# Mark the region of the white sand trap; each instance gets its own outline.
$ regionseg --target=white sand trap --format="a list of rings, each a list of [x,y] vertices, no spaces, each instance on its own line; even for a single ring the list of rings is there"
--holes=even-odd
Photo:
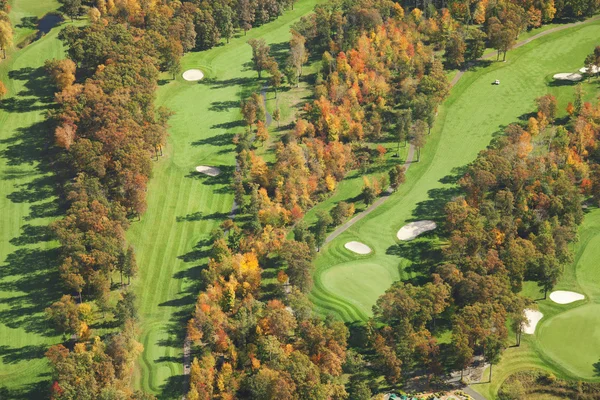
[[[592,65],[591,70],[592,73],[595,74],[600,72],[600,67],[596,66],[597,65]],[[586,73],[588,72],[588,68],[587,67],[583,67],[578,70],[582,73]]]
[[[557,80],[580,81],[583,78],[581,74],[575,73],[558,73],[553,76],[554,79]]]
[[[349,250],[355,253],[363,255],[371,253],[371,249],[366,245],[360,242],[354,241],[352,241],[345,244],[344,247]]]
[[[397,234],[397,238],[404,241],[411,240],[415,238],[421,234],[428,231],[436,229],[437,225],[434,221],[426,220],[418,221],[412,222],[404,226],[399,230]]]
[[[524,310],[525,315],[529,322],[523,324],[522,328],[524,333],[529,334],[534,334],[536,326],[541,319],[542,319],[543,315],[542,313],[536,310],[528,309]]]
[[[221,172],[219,168],[207,166],[196,166],[196,171],[212,177],[218,176]]]
[[[585,299],[585,296],[579,293],[574,292],[570,291],[555,291],[550,294],[550,299],[556,303],[561,304],[568,304],[577,301]]]
[[[203,79],[204,75],[202,71],[198,69],[192,69],[185,71],[182,76],[187,81],[198,81],[202,79]]]

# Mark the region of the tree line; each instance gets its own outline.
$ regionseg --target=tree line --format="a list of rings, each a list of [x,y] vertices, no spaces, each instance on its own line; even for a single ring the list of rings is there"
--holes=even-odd
[[[181,20],[162,17],[164,9],[157,5],[147,11],[146,17],[155,21],[162,19],[167,25],[154,25],[134,18],[135,13],[113,13],[103,10],[85,27],[67,26],[58,34],[67,49],[67,60],[46,60],[45,68],[56,89],[55,99],[56,107],[49,112],[48,118],[54,127],[55,143],[62,151],[56,163],[65,182],[62,198],[66,208],[65,215],[51,225],[60,244],[61,260],[58,271],[67,294],[46,309],[50,322],[70,341],[51,347],[46,354],[52,369],[51,397],[57,399],[88,399],[105,398],[148,399],[154,396],[131,390],[130,383],[134,364],[143,348],[137,341],[135,296],[127,287],[138,270],[133,248],[126,243],[125,234],[131,220],[140,217],[146,209],[146,186],[152,170],[152,159],[162,154],[170,111],[154,106],[159,70],[168,70],[173,50],[180,51],[185,37],[177,27]],[[100,337],[90,327],[100,319],[114,327]],[[107,2],[107,6],[124,7],[125,2]]]

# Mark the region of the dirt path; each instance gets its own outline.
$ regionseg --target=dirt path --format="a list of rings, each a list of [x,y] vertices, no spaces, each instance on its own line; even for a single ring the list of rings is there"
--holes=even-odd
[[[376,201],[364,211],[358,214],[332,232],[326,239],[324,243],[325,245],[336,238],[357,222],[373,211],[384,203],[392,192],[390,187],[384,192],[383,196]],[[585,20],[556,27],[545,31],[517,43],[513,48],[514,49],[521,47],[539,38],[555,32],[570,28],[579,25],[595,21],[600,19],[600,15],[595,17]],[[454,77],[450,83],[450,87],[453,87],[461,78],[471,65],[467,65],[464,69],[460,70]],[[404,166],[407,171],[411,163],[414,155],[414,149],[412,144],[409,149],[409,153]],[[482,57],[478,60],[484,60],[489,59],[497,54],[493,52]]]
[[[329,243],[336,238],[354,224],[359,221],[377,208],[386,201],[393,192],[393,188],[389,187],[384,193],[383,196],[378,199],[365,210],[358,214],[348,221],[340,226],[329,235],[326,239],[324,243],[325,244]],[[407,171],[412,163],[415,151],[414,145],[413,147],[412,143],[409,147],[407,158],[404,164],[405,172]]]

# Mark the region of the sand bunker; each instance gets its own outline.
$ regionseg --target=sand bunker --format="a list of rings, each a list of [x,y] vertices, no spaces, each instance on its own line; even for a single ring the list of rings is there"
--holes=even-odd
[[[354,241],[352,241],[345,244],[344,247],[349,250],[355,253],[363,255],[371,253],[371,249],[366,245],[360,242]]]
[[[580,81],[582,79],[582,75],[577,73],[558,73],[553,76],[554,79],[557,80]]]
[[[585,296],[579,293],[568,291],[555,291],[550,294],[550,299],[556,303],[561,304],[568,304],[577,301],[585,299]]]
[[[202,71],[198,69],[192,69],[185,71],[182,76],[187,81],[198,81],[202,79],[203,79],[204,75]]]
[[[522,328],[524,333],[529,334],[534,334],[536,326],[541,319],[542,319],[543,315],[542,313],[536,310],[529,309],[525,309],[524,312],[528,322],[523,324]]]
[[[219,168],[207,166],[196,166],[196,171],[212,177],[218,176],[221,172]]]
[[[423,233],[435,229],[437,226],[434,221],[426,220],[422,221],[418,221],[412,222],[404,226],[399,230],[397,234],[397,238],[404,241],[411,240]]]
[[[596,74],[600,72],[600,67],[593,65],[592,64],[591,71],[594,74]],[[588,72],[588,68],[587,67],[583,67],[578,71],[582,73],[586,73]]]

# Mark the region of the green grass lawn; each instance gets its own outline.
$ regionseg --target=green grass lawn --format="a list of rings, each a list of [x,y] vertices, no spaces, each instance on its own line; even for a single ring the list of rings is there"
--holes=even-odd
[[[205,72],[206,78],[198,83],[187,82],[178,76],[174,82],[166,75],[158,94],[158,103],[176,111],[170,122],[170,135],[164,156],[155,164],[153,175],[148,188],[148,211],[139,222],[133,222],[127,237],[135,247],[141,274],[134,284],[139,303],[141,341],[145,348],[135,378],[137,386],[147,391],[159,394],[161,398],[180,397],[184,388],[184,378],[182,374],[182,347],[186,320],[190,318],[199,289],[196,285],[201,269],[206,264],[209,232],[228,216],[233,202],[233,194],[229,186],[235,163],[232,140],[234,133],[243,129],[239,107],[240,99],[263,86],[250,66],[251,48],[246,42],[251,38],[264,38],[278,55],[284,53],[290,36],[289,26],[314,8],[316,0],[301,0],[295,4],[294,9],[272,22],[231,40],[228,44],[207,51],[187,54],[182,60],[183,70],[198,68]],[[219,166],[223,172],[219,177],[210,178],[196,173],[194,169],[199,165]],[[300,88],[278,94],[283,105],[294,103],[285,96],[294,96],[307,90]]]
[[[600,29],[600,22],[587,24],[548,35],[509,53],[506,63],[496,63],[467,72],[452,90],[450,96],[441,108],[429,142],[423,150],[421,162],[413,164],[407,174],[407,182],[384,205],[356,224],[322,250],[318,258],[312,300],[322,313],[332,313],[346,321],[363,320],[370,315],[372,305],[397,277],[408,279],[428,270],[435,244],[427,239],[400,244],[396,239],[397,232],[407,221],[442,218],[443,206],[456,192],[454,183],[462,168],[476,156],[505,125],[524,117],[535,109],[534,99],[548,92],[559,95],[561,112],[572,97],[573,85],[555,85],[550,78],[554,73],[579,69],[586,55],[595,47]],[[363,241],[374,249],[373,255],[359,258],[343,248],[343,244],[351,240]],[[379,278],[381,285],[376,287],[366,283],[373,269],[366,266],[376,265],[388,272]],[[344,276],[346,285],[331,285],[331,276]],[[596,93],[598,82],[585,83],[587,93]],[[494,79],[501,79],[502,86],[491,85]]]
[[[47,111],[53,99],[52,89],[41,66],[46,58],[62,58],[64,50],[57,36],[59,28],[55,28],[48,35],[19,51],[8,51],[8,59],[0,61],[0,78],[7,86],[9,94],[0,104],[0,211],[2,218],[0,225],[0,389],[0,398],[43,398],[39,390],[46,390],[45,383],[49,370],[43,355],[48,345],[61,341],[49,330],[42,311],[59,297],[56,243],[48,240],[47,225],[57,216],[56,181],[52,171],[50,150],[53,134],[44,123]],[[40,16],[56,8],[58,3],[54,1],[16,0],[11,2],[12,8],[11,18],[18,26],[22,18]],[[32,32],[31,28],[16,27],[16,37]]]

